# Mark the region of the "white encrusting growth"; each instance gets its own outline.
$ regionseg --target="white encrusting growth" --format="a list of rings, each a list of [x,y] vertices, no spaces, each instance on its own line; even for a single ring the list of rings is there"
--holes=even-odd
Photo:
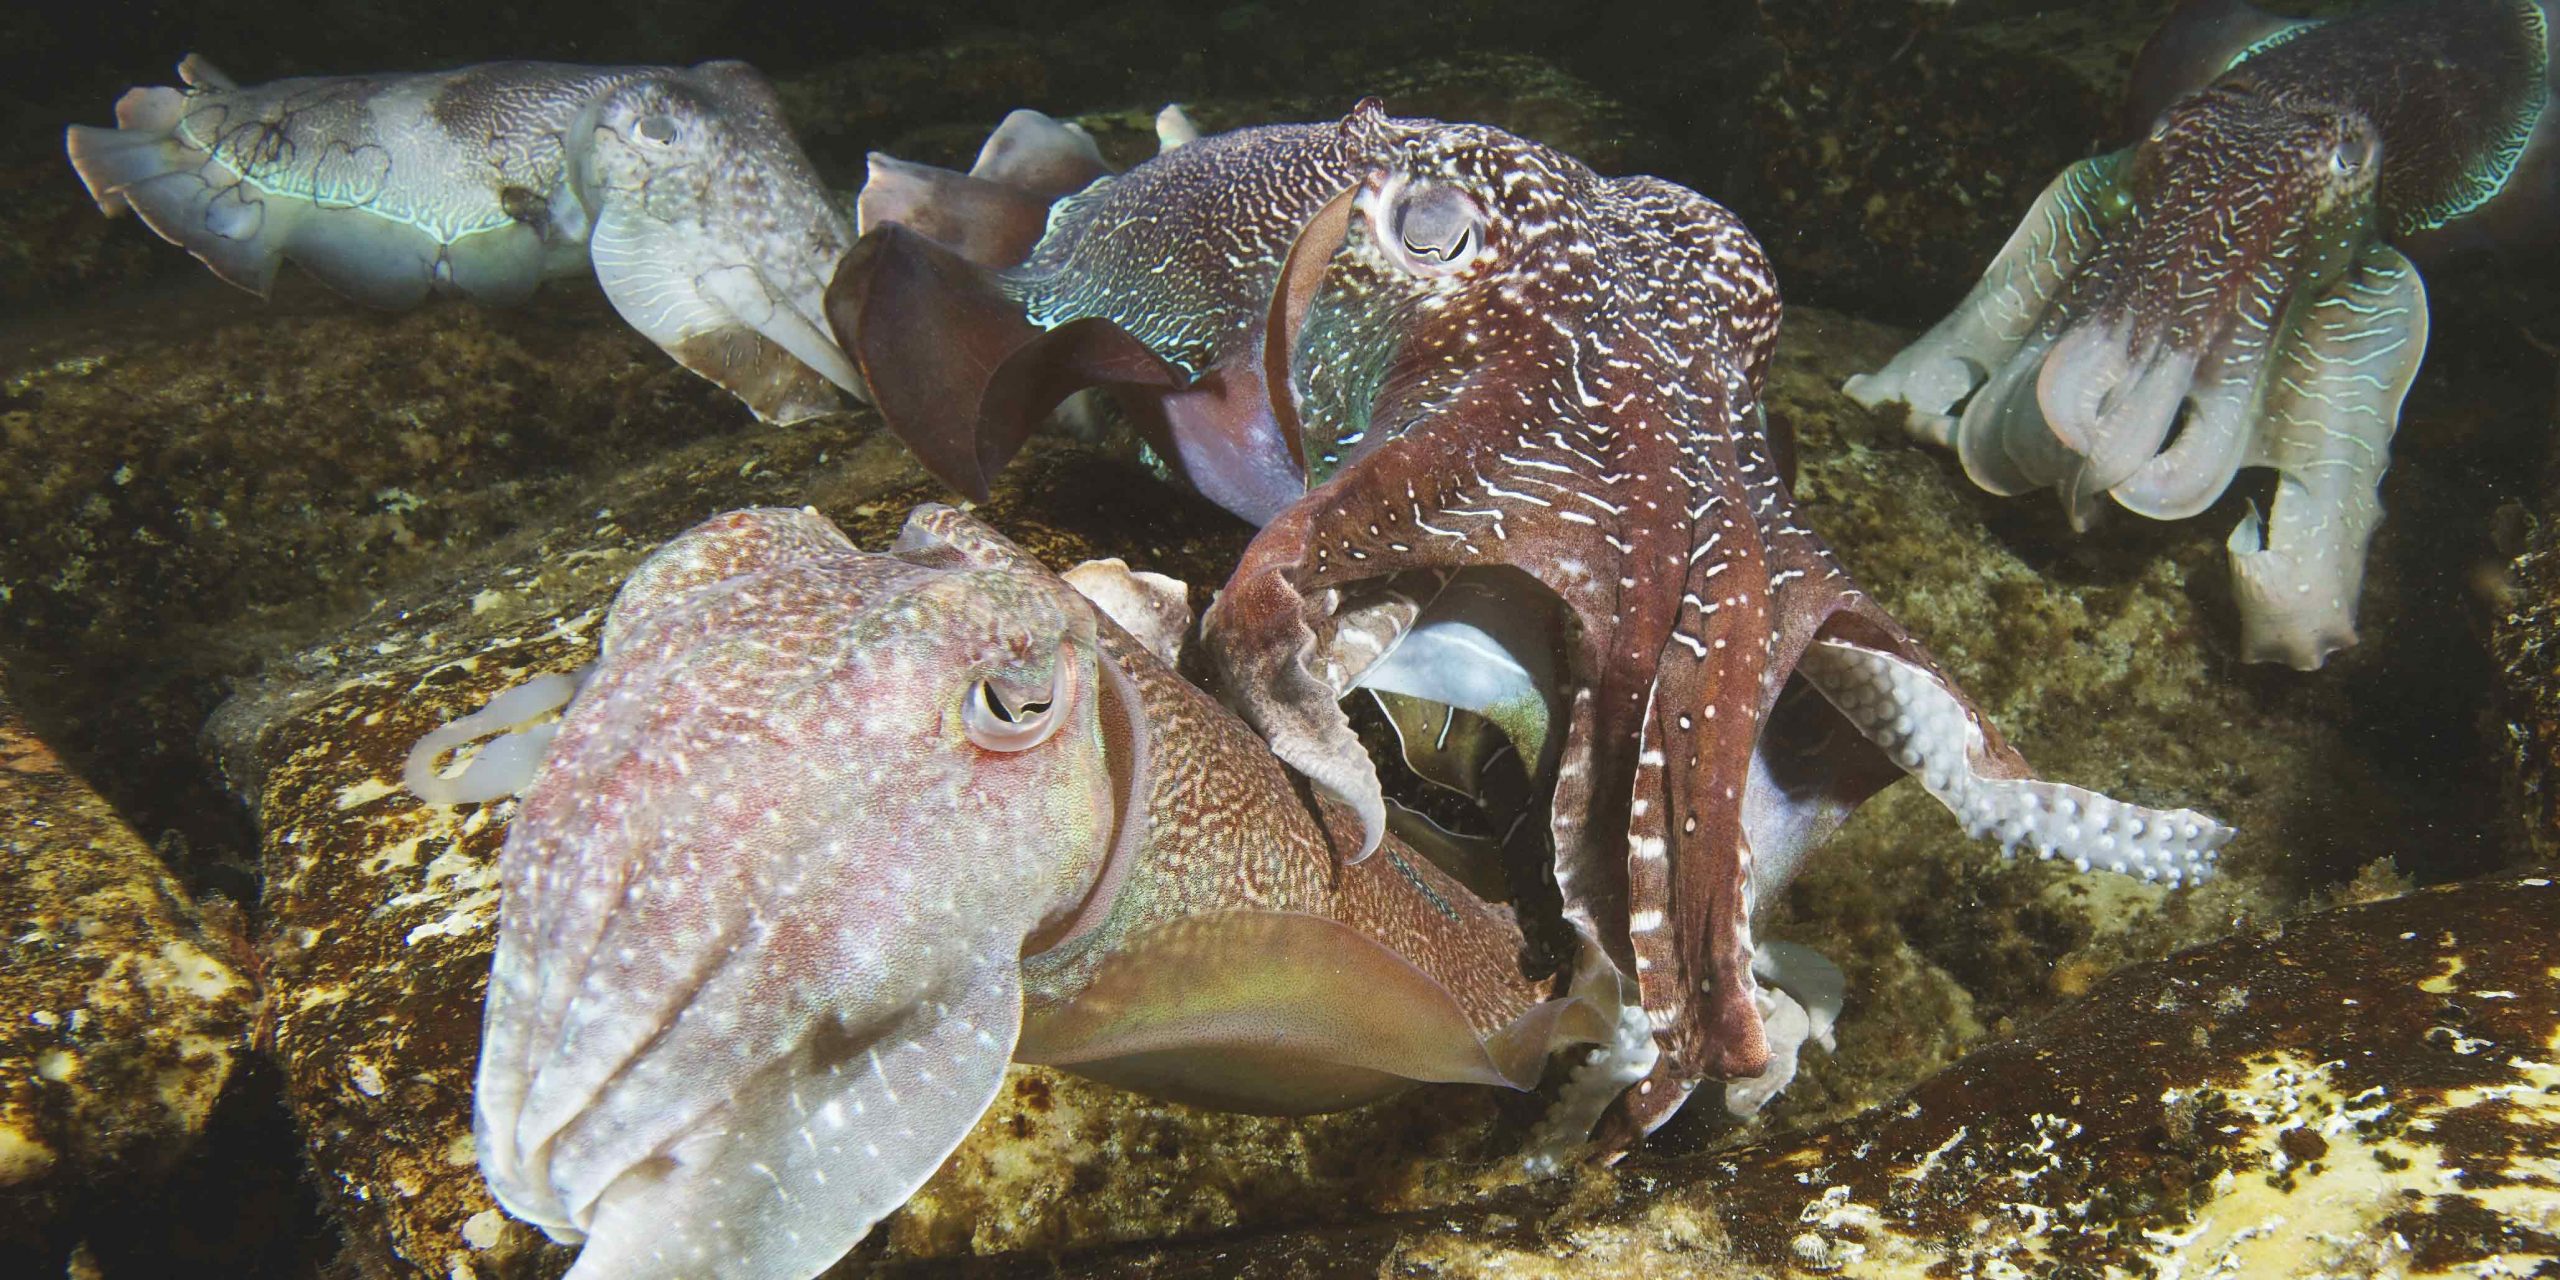
[[[2128,804],[2083,788],[2031,778],[1997,778],[1980,772],[1986,738],[1974,718],[1934,673],[1898,657],[1842,641],[1823,639],[1809,646],[1798,670],[1867,737],[1957,816],[1970,836],[1998,839],[2006,855],[2027,844],[2045,859],[2062,858],[2081,870],[2099,869],[2175,885],[2209,878],[2233,829],[2193,810],[2164,811]]]

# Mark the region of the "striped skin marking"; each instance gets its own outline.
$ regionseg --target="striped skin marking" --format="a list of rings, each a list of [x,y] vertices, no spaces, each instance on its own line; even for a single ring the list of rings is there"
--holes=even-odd
[[[2245,658],[2312,669],[2355,640],[2354,608],[2396,414],[2425,343],[2424,291],[2402,255],[2544,235],[2560,216],[2560,148],[2533,142],[2560,129],[2553,28],[2542,0],[2411,0],[2331,22],[2277,23],[2238,6],[2191,6],[2154,38],[2133,101],[2159,110],[2136,146],[2076,164],[2052,182],[1960,308],[1878,371],[1851,379],[1845,390],[1864,403],[1905,402],[1913,434],[1953,448],[1977,485],[2002,495],[2052,488],[2076,527],[2087,528],[2105,500],[2152,519],[2187,519],[2215,503],[2245,466],[2278,471],[2278,514],[2247,517],[2228,540]],[[2340,306],[2365,309],[2372,324],[2342,333],[2331,318]]]

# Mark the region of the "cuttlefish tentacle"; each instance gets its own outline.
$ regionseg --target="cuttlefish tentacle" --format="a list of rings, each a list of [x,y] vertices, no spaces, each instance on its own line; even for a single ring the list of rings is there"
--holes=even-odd
[[[2425,346],[2424,297],[2413,268],[2385,239],[2415,253],[2560,235],[2560,33],[2540,0],[2414,0],[2327,23],[2275,19],[2235,0],[2189,0],[2142,54],[2129,98],[2143,142],[2073,167],[2053,183],[1959,309],[1875,373],[1852,378],[1845,389],[1864,403],[1902,400],[1914,434],[1955,447],[1970,478],[1997,493],[2053,488],[2079,528],[2108,500],[2152,519],[2183,519],[2213,504],[2244,466],[2274,467],[2283,507],[2274,535],[2254,512],[2229,539],[2246,659],[2314,668],[2355,640],[2354,605],[2398,406]]]
[[[506,1209],[583,1248],[572,1276],[804,1279],[828,1267],[930,1176],[985,1109],[1015,1056],[1192,1101],[1281,1112],[1338,1108],[1425,1080],[1532,1087],[1551,1052],[1614,1039],[1624,1019],[1605,965],[1558,994],[1524,975],[1516,921],[1392,841],[1365,868],[1337,868],[1326,831],[1349,816],[1310,807],[1261,742],[1086,596],[982,524],[950,508],[921,508],[887,554],[862,554],[814,512],[762,510],[720,516],[652,556],[616,597],[596,668],[563,717],[501,853],[502,907],[475,1094],[477,1151]],[[1106,564],[1076,577],[1161,640],[1179,585]]]
[[[104,214],[131,212],[231,283],[265,296],[288,258],[342,294],[375,306],[405,308],[440,290],[499,305],[523,300],[544,278],[592,270],[619,314],[682,364],[739,396],[763,419],[789,422],[837,408],[834,386],[861,393],[851,365],[827,334],[820,302],[831,271],[852,241],[851,229],[780,119],[780,104],[762,77],[743,63],[715,62],[688,69],[501,62],[437,73],[296,78],[243,88],[191,55],[179,68],[186,88],[136,87],[118,102],[114,129],[72,125],[65,139],[70,160]]]

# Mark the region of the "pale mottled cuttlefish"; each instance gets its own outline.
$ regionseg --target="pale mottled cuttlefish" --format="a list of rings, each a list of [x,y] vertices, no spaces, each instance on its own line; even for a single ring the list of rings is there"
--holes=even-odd
[[[412,306],[437,290],[501,305],[526,298],[544,278],[592,271],[618,313],[680,363],[737,395],[761,418],[787,423],[839,408],[835,386],[859,392],[852,366],[827,333],[821,294],[851,240],[850,226],[784,124],[770,85],[745,63],[711,62],[690,69],[503,62],[433,73],[296,78],[243,88],[192,55],[178,67],[186,88],[136,87],[116,104],[116,127],[71,126],[66,145],[74,167],[105,214],[131,212],[231,283],[264,296],[288,258],[350,298],[389,309]]]
[[[628,579],[605,621],[600,655],[540,757],[516,752],[471,790],[492,797],[531,780],[501,853],[502,905],[475,1096],[478,1159],[507,1210],[582,1248],[574,1280],[802,1280],[828,1267],[933,1173],[993,1100],[1009,1061],[1044,1063],[1159,1096],[1224,1108],[1293,1114],[1347,1107],[1423,1081],[1533,1087],[1553,1050],[1595,1043],[1534,1145],[1541,1160],[1573,1146],[1653,1051],[1644,1017],[1596,948],[1570,973],[1532,981],[1516,920],[1392,838],[1358,867],[1339,868],[1335,845],[1359,836],[1341,806],[1310,802],[1252,731],[1166,665],[1190,619],[1180,584],[1101,561],[1060,577],[959,511],[925,507],[887,553],[863,553],[814,512],[758,509],[718,517],[659,550]],[[529,718],[573,689],[558,678],[496,705],[488,727]],[[421,743],[410,777],[423,796],[453,797],[432,767],[442,736]]]

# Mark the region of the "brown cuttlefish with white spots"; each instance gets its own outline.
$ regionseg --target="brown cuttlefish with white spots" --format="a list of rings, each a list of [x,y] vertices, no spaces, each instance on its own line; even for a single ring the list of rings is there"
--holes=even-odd
[[[1704,1080],[1761,1078],[1727,1102],[1756,1104],[1821,1022],[1819,981],[1759,985],[1751,920],[1820,840],[1873,791],[1908,772],[1977,833],[2081,864],[2180,883],[2208,875],[2228,829],[2197,813],[2152,811],[2038,779],[1909,634],[1852,581],[1799,514],[1791,492],[1792,440],[1761,405],[1781,304],[1764,252],[1733,214],[1693,191],[1650,177],[1606,178],[1558,151],[1486,126],[1393,118],[1371,100],[1337,123],[1273,126],[1202,138],[1168,110],[1159,156],[1113,176],[1077,131],[1025,112],[1008,119],[968,176],[875,158],[858,242],[829,293],[829,316],[890,424],[943,480],[973,496],[1063,396],[1106,386],[1171,474],[1262,528],[1202,625],[1221,692],[1288,762],[1362,819],[1341,857],[1355,864],[1377,845],[1393,813],[1339,701],[1357,686],[1490,718],[1537,789],[1565,923],[1634,982],[1654,1034],[1599,1138],[1613,1152],[1668,1118]]]

